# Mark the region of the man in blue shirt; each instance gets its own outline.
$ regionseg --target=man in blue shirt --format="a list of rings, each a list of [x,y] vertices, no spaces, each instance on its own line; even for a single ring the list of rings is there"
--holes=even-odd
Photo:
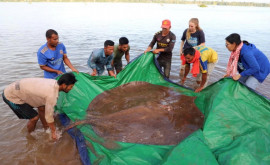
[[[66,72],[64,65],[64,63],[73,71],[79,73],[77,69],[74,68],[67,56],[66,48],[65,48],[64,44],[59,42],[59,39],[58,34],[55,30],[51,29],[48,29],[46,33],[47,43],[42,46],[41,47],[38,51],[37,53],[38,61],[39,64],[41,69],[44,70],[44,78],[48,78],[53,79],[57,77],[57,76]]]
[[[112,76],[116,78],[116,76],[111,65],[113,59],[114,43],[114,42],[110,40],[106,40],[104,43],[104,48],[96,49],[92,52],[89,58],[87,63],[90,68],[92,68],[93,71],[91,75],[95,77],[98,73],[99,76],[102,75],[105,69],[104,66],[106,66],[106,68],[108,71],[109,76]]]

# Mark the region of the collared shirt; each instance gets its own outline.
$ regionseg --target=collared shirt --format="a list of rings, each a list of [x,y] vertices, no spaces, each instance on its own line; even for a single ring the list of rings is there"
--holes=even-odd
[[[102,72],[103,74],[105,68],[104,67],[105,65],[108,71],[113,70],[113,69],[111,65],[112,60],[114,55],[113,54],[108,56],[105,55],[104,48],[99,48],[101,49],[95,49],[91,54],[87,62],[88,66],[93,69],[96,69],[98,74],[98,75],[102,75]]]
[[[26,103],[35,108],[42,106],[45,106],[45,118],[48,123],[50,123],[54,122],[53,113],[54,115],[54,107],[56,104],[58,96],[59,90],[59,85],[58,85],[56,80],[52,79],[36,78],[26,78],[15,82],[7,86],[4,91],[4,96],[5,94],[6,99],[16,104],[22,104]]]
[[[52,50],[48,48],[47,43],[46,43],[38,50],[37,54],[38,62],[40,66],[47,66],[53,69],[62,71],[64,73],[66,72],[63,61],[63,58],[64,54],[67,54],[66,49],[63,43],[59,43],[56,47],[56,50]],[[58,76],[57,73],[45,71],[44,69],[44,78],[49,78],[53,79]]]

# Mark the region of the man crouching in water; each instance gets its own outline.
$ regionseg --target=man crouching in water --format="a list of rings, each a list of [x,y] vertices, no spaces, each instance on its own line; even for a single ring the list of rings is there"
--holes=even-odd
[[[73,73],[65,73],[57,80],[53,79],[37,78],[28,78],[22,79],[11,84],[4,89],[2,96],[5,103],[9,105],[9,106],[18,117],[20,119],[29,119],[27,127],[29,133],[35,130],[36,124],[40,117],[44,129],[50,128],[52,139],[57,140],[56,132],[56,128],[54,122],[54,106],[56,105],[59,92],[62,91],[68,93],[73,87],[76,81],[75,77]],[[34,108],[38,108],[38,113],[33,109]]]

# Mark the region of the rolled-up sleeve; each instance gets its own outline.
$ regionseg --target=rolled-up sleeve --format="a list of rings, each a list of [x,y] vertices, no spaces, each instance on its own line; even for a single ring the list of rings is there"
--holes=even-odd
[[[87,62],[89,68],[96,69],[96,66],[97,56],[95,56],[94,52],[92,52]]]
[[[57,97],[55,93],[50,97],[49,96],[46,100],[45,107],[45,119],[47,122],[48,123],[53,123],[54,121],[54,106],[55,106],[57,101]]]

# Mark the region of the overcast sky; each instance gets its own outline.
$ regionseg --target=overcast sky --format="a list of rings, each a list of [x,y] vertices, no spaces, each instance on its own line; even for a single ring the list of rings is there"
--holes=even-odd
[[[270,0],[222,0],[225,2],[249,2],[264,3],[270,3]],[[196,0],[199,1],[223,1],[221,0]]]
[[[225,0],[223,1],[236,2],[251,2],[264,3],[270,3],[270,0]]]

